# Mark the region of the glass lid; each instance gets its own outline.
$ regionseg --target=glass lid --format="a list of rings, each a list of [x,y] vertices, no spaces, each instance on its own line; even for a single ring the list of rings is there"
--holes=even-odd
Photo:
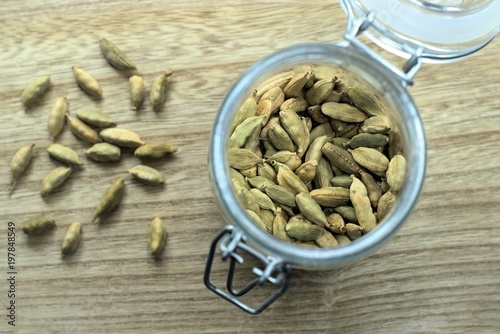
[[[408,56],[407,48],[420,49],[422,60],[426,62],[433,62],[448,61],[467,56],[478,50],[490,42],[500,30],[500,0],[386,0],[340,0],[341,5],[352,20],[369,17],[371,21],[367,28],[363,31],[365,35],[378,45],[392,52],[402,56]]]

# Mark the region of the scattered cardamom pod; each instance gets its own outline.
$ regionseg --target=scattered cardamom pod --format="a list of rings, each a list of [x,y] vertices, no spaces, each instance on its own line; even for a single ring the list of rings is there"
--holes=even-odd
[[[157,217],[155,217],[150,225],[148,237],[149,253],[150,251],[151,255],[158,256],[163,250],[166,244],[167,232],[161,219]]]
[[[94,218],[93,216],[92,223],[97,219],[105,214],[110,213],[120,202],[123,196],[124,190],[124,181],[123,177],[118,177],[113,183],[107,190],[101,199],[95,211]]]
[[[133,62],[113,43],[105,38],[101,38],[99,45],[103,56],[109,64],[117,69],[122,71],[129,70],[136,70],[137,68]]]
[[[63,184],[71,174],[73,170],[71,167],[57,167],[47,174],[42,181],[40,190],[41,196],[45,196]]]
[[[66,119],[68,123],[70,129],[73,134],[80,139],[91,144],[95,144],[95,143],[99,142],[99,136],[96,131],[95,131],[87,125],[77,118],[73,117],[66,113]]]
[[[143,165],[137,165],[128,171],[134,178],[143,183],[147,185],[161,185],[165,183],[165,179],[161,173],[155,169],[151,167]]]
[[[121,151],[120,147],[104,142],[95,144],[84,152],[90,158],[96,161],[101,162],[116,162],[120,160],[121,156]]]
[[[86,107],[88,108],[81,108],[76,111],[76,116],[82,121],[88,124],[97,127],[111,127],[116,125],[116,122],[112,120],[110,116],[107,113],[95,108]]]
[[[55,143],[50,146],[47,149],[49,156],[61,162],[71,165],[81,166],[82,164],[78,156],[77,152],[70,148],[66,146],[56,143]]]
[[[42,76],[35,79],[29,83],[23,91],[21,97],[21,101],[24,107],[27,108],[31,105],[38,99],[47,91],[50,86],[50,76]]]
[[[144,100],[145,98],[145,86],[143,78],[137,75],[135,75],[130,77],[129,82],[130,98],[133,110],[137,111],[137,110]]]
[[[65,115],[68,110],[68,103],[66,97],[61,98],[57,99],[49,114],[48,122],[48,126],[49,134],[52,140],[55,140],[55,138],[62,130],[64,125]]]
[[[131,131],[125,129],[113,128],[108,128],[101,131],[99,135],[104,141],[121,147],[136,148],[145,144],[145,142],[135,133]]]
[[[53,229],[56,225],[55,221],[52,217],[44,216],[34,216],[25,221],[22,225],[22,229],[25,234],[30,235],[40,235],[44,234]]]
[[[77,222],[73,222],[73,223],[69,225],[63,238],[61,245],[61,253],[65,254],[69,254],[74,253],[77,249],[79,245],[81,238],[81,223]]]
[[[150,101],[154,111],[158,111],[165,102],[166,98],[166,94],[168,83],[168,77],[172,75],[173,71],[169,69],[164,73],[158,76],[154,80],[150,93]]]
[[[149,143],[138,147],[134,152],[134,155],[141,159],[145,159],[149,160],[158,159],[176,152],[179,150],[177,148],[169,144],[163,143]]]
[[[77,85],[85,92],[89,95],[96,98],[102,98],[102,91],[101,87],[96,79],[88,72],[74,65],[72,68]]]
[[[21,147],[14,155],[11,161],[10,166],[11,171],[12,179],[11,183],[9,187],[9,191],[12,191],[14,189],[18,179],[24,172],[29,165],[32,159],[33,154],[33,150],[35,146],[35,143],[29,145]]]

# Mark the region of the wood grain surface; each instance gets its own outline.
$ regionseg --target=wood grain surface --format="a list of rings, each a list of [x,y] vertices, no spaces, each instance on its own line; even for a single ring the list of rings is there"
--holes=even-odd
[[[416,76],[414,86],[409,89],[420,110],[428,140],[428,171],[420,200],[402,230],[385,246],[370,258],[339,269],[321,272],[294,270],[290,290],[258,317],[248,315],[206,289],[201,280],[210,241],[224,223],[211,190],[207,167],[208,143],[212,125],[220,103],[237,77],[259,58],[298,42],[339,42],[345,29],[346,16],[336,1],[261,0],[239,1],[66,0],[24,1],[4,0],[0,9],[0,123],[2,127],[0,138],[0,244],[1,248],[0,329],[2,333],[446,333],[497,333],[500,329],[500,222],[498,217],[500,148],[500,43],[498,39],[466,60],[442,65],[425,65]],[[82,153],[88,146],[75,138],[66,127],[56,141],[78,150],[85,164],[71,176],[65,185],[43,200],[39,194],[40,180],[59,163],[49,159],[45,149],[52,143],[47,132],[47,114],[56,98],[67,96],[71,113],[84,106],[98,106],[112,115],[120,127],[135,131],[149,141],[165,141],[180,148],[175,156],[152,164],[164,173],[167,186],[160,188],[145,187],[132,180],[126,171],[140,162],[131,154],[125,152],[119,164],[100,164],[87,160]],[[153,113],[148,102],[136,113],[129,108],[127,76],[111,68],[100,55],[98,41],[101,36],[111,39],[135,61],[149,88],[154,78],[168,68],[174,70],[166,104],[160,113]],[[120,208],[102,223],[89,222],[102,194],[118,175],[126,177],[126,192]],[[16,223],[16,327],[8,326],[7,222]],[[36,142],[34,160],[10,197],[5,190],[10,182],[9,163],[17,148]],[[163,218],[170,236],[161,259],[154,260],[147,251],[147,229],[154,215]],[[39,75],[51,75],[52,88],[37,105],[24,112],[19,95],[26,84]],[[93,101],[76,86],[71,70],[73,64],[88,70],[102,83],[104,99]],[[47,236],[29,238],[21,232],[21,222],[36,213],[54,216],[58,227]],[[62,258],[59,244],[67,226],[75,220],[83,223],[82,243],[76,254]],[[216,277],[224,275],[225,266],[216,266]],[[257,294],[248,301],[256,305],[262,296]]]

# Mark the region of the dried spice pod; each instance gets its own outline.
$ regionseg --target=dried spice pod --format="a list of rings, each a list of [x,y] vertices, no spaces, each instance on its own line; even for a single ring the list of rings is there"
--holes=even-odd
[[[129,88],[130,98],[133,110],[136,111],[143,102],[145,98],[145,86],[143,78],[137,75],[136,75],[129,77]]]
[[[340,187],[324,187],[322,188],[313,189],[310,193],[310,195],[319,205],[327,207],[336,207],[342,205],[346,205],[350,200],[349,189],[344,188]]]
[[[22,225],[22,229],[25,234],[30,235],[41,235],[46,233],[53,229],[56,225],[55,221],[52,217],[44,216],[34,216],[25,221]]]
[[[92,223],[97,219],[105,214],[109,213],[117,207],[121,200],[123,196],[124,190],[124,181],[123,177],[118,177],[113,183],[107,190],[101,199],[95,211],[94,218],[93,216]]]
[[[96,98],[102,98],[102,90],[100,85],[96,79],[88,72],[74,65],[72,68],[77,85],[85,92],[89,95]]]
[[[318,80],[311,88],[306,91],[305,97],[306,101],[311,105],[315,105],[319,104],[325,100],[329,96],[333,90],[335,83],[334,79],[330,77],[330,78]]]
[[[140,136],[133,132],[125,129],[113,128],[108,128],[101,131],[99,135],[106,142],[119,146],[119,147],[136,148],[145,144],[140,137]]]
[[[50,146],[47,149],[48,154],[53,158],[61,162],[65,163],[69,165],[81,166],[82,164],[78,156],[77,152],[70,148],[66,146],[59,144],[55,143]]]
[[[307,184],[313,180],[317,173],[318,169],[318,164],[317,160],[308,160],[300,166],[295,170],[295,173],[304,184]]]
[[[389,159],[391,159],[396,155],[400,155],[404,156],[404,148],[400,132],[396,131],[390,131],[389,133],[388,154]]]
[[[330,122],[330,118],[321,112],[321,105],[314,105],[316,106],[311,106],[308,108],[307,109],[307,114],[316,122],[320,124]]]
[[[104,143],[99,143],[95,144],[84,152],[90,158],[96,161],[101,162],[116,162],[120,160],[121,156],[121,151],[119,147],[108,143],[102,142]]]
[[[265,117],[263,116],[251,116],[242,121],[240,125],[235,128],[229,139],[229,147],[236,147],[240,148],[244,146],[247,141],[252,134],[257,128],[260,130],[261,124]]]
[[[287,221],[287,219],[286,215],[280,207],[278,207],[273,221],[273,236],[274,236],[286,242],[292,243],[292,239],[288,236],[286,229]]]
[[[305,160],[306,162],[312,160],[320,161],[323,155],[322,151],[322,147],[328,142],[332,140],[332,138],[325,135],[326,136],[320,136],[315,139],[311,143],[305,156]]]
[[[166,244],[167,232],[161,219],[156,216],[151,223],[149,229],[148,237],[148,241],[149,251],[151,255],[158,256],[163,250]]]
[[[372,231],[376,227],[377,219],[373,213],[370,201],[368,197],[367,190],[365,186],[359,179],[352,175],[351,177],[353,181],[350,188],[350,198],[354,208],[359,225],[360,225],[365,233]],[[349,230],[348,228],[347,234]]]
[[[258,176],[262,176],[270,180],[275,183],[277,183],[277,173],[274,169],[269,163],[265,162],[257,164],[257,174]]]
[[[352,137],[348,142],[344,144],[345,147],[349,147],[354,149],[359,147],[363,147],[376,148],[385,146],[389,142],[389,137],[385,135],[381,134],[361,133]]]
[[[63,238],[61,245],[61,253],[65,254],[69,254],[74,253],[77,249],[79,245],[81,238],[81,223],[77,222],[73,222],[73,223],[69,225]]]
[[[349,98],[356,106],[364,111],[368,114],[374,116],[383,114],[383,108],[375,94],[370,92],[364,88],[357,86],[353,86],[347,89],[347,94]]]
[[[260,207],[255,197],[250,191],[243,187],[236,191],[236,195],[239,201],[243,207],[247,210],[253,211],[254,212],[259,215],[260,213]]]
[[[302,95],[302,91],[305,85],[308,80],[311,73],[312,72],[302,72],[304,73],[299,73],[292,77],[288,83],[283,90],[284,93],[287,99],[288,98],[295,97],[295,98],[303,96]]]
[[[262,186],[263,190],[275,203],[282,204],[289,207],[296,207],[295,194],[287,189],[281,186],[274,184],[268,183]]]
[[[331,182],[332,186],[337,187],[349,188],[352,183],[352,180],[349,175],[345,174],[337,176],[336,176],[331,179]]]
[[[253,167],[259,163],[263,162],[263,159],[255,154],[255,153],[248,149],[234,148],[235,147],[228,149],[228,155],[227,157],[230,167],[238,169],[247,169]]]
[[[344,246],[348,245],[352,242],[349,237],[343,234],[337,234],[333,236],[337,241],[339,245],[340,246]]]
[[[325,215],[319,204],[307,193],[300,193],[295,196],[296,203],[299,210],[302,215],[313,223],[320,226],[320,227],[324,227],[328,226],[327,220]]]
[[[62,97],[57,99],[51,110],[49,114],[48,123],[48,128],[49,134],[52,140],[55,140],[55,138],[62,130],[64,126],[65,115],[68,110],[68,103],[66,97]]]
[[[299,219],[295,220],[290,219],[285,227],[286,232],[288,236],[301,241],[313,241],[319,237],[323,230],[320,226],[304,221]]]
[[[387,170],[389,161],[387,157],[382,153],[372,148],[360,147],[352,150],[350,149],[347,151],[352,154],[353,159],[360,165],[364,167],[373,172],[384,172]]]
[[[241,169],[239,170],[241,174],[245,177],[253,177],[257,176],[257,167],[256,165],[252,167],[247,169]]]
[[[373,116],[366,119],[362,124],[360,128],[360,131],[365,133],[369,133],[376,134],[376,133],[385,134],[392,130],[390,129],[392,128],[391,123],[388,117],[384,115],[376,115],[378,116]]]
[[[280,123],[283,128],[289,135],[291,139],[297,146],[297,156],[302,157],[305,153],[310,141],[309,132],[305,126],[301,119],[296,113],[289,111],[280,111],[279,114]]]
[[[387,182],[389,184],[391,192],[396,192],[400,191],[404,182],[406,170],[406,159],[401,155],[394,155],[394,157],[390,160],[386,174]]]
[[[267,186],[271,186],[276,185],[276,183],[265,177],[261,176],[254,176],[256,177],[249,178],[245,178],[246,181],[253,187],[258,189],[262,191],[264,191],[265,187]]]
[[[327,248],[338,247],[339,245],[338,241],[335,238],[331,233],[326,230],[322,230],[320,234],[314,241],[319,247],[323,248]]]
[[[99,109],[90,107],[81,108],[76,111],[76,116],[82,121],[90,125],[97,127],[111,127],[116,125],[116,122],[105,112]]]
[[[295,149],[294,143],[288,134],[283,128],[280,124],[272,124],[269,129],[269,133],[268,134],[269,140],[276,149],[281,150],[294,151]]]
[[[240,185],[248,189],[250,189],[251,188],[245,177],[237,170],[232,168],[230,168],[230,172],[231,178],[236,180]]]
[[[138,147],[134,152],[135,156],[141,159],[145,159],[149,160],[158,159],[164,157],[173,153],[177,152],[179,150],[177,148],[169,144],[165,143],[149,143]]]
[[[113,43],[105,38],[100,38],[99,45],[103,56],[109,64],[117,69],[122,71],[129,70],[136,70],[137,68],[133,62]]]
[[[270,197],[260,190],[256,188],[252,188],[248,191],[252,194],[261,210],[268,210],[272,212],[276,212],[276,207],[274,203],[271,199]]]
[[[349,174],[359,175],[361,171],[361,167],[358,164],[353,158],[351,154],[345,150],[340,148],[332,143],[327,142],[322,146],[322,151],[325,156],[330,162],[332,164],[339,168],[340,170]]]
[[[382,190],[380,186],[376,181],[371,174],[363,171],[362,173],[361,171],[361,180],[365,186],[367,190],[368,194],[372,207],[377,207],[378,202],[380,198],[382,195]]]
[[[281,89],[285,88],[288,83],[294,75],[294,73],[290,71],[286,72],[283,72],[276,75],[266,80],[262,83],[256,88],[256,96],[257,100],[260,100],[261,98],[266,92],[275,87],[280,87]]]
[[[9,191],[12,191],[14,189],[18,179],[24,172],[29,165],[32,159],[33,154],[33,150],[35,146],[34,143],[29,145],[21,147],[14,155],[11,161],[10,166],[11,173],[12,179],[11,183],[9,187]]]
[[[363,232],[363,228],[360,226],[355,224],[349,223],[347,224],[346,225],[346,235],[353,241],[361,237]]]
[[[382,220],[387,214],[391,209],[396,201],[396,197],[391,191],[387,191],[387,192],[383,194],[379,200],[377,208],[377,217],[379,222],[383,221]]]
[[[66,115],[66,119],[68,123],[70,129],[73,134],[80,139],[91,144],[99,143],[99,136],[96,131],[91,128],[80,120],[67,114]]]
[[[322,157],[319,161],[318,164],[318,169],[315,177],[313,181],[314,186],[317,188],[330,187],[331,185],[330,181],[333,176],[334,176],[333,171],[330,164],[327,159],[326,159]]]
[[[173,71],[169,69],[164,73],[158,76],[154,80],[150,93],[150,101],[154,111],[158,111],[165,102],[166,98],[166,94],[168,83],[168,77],[172,75]]]
[[[71,167],[59,167],[54,169],[45,176],[41,183],[40,192],[41,196],[45,196],[63,184],[71,174],[73,170]]]
[[[35,79],[28,84],[23,91],[21,95],[21,101],[24,107],[27,108],[31,105],[37,100],[47,91],[50,86],[50,76],[42,76]]]
[[[143,183],[147,185],[156,186],[164,184],[165,180],[163,176],[160,172],[153,168],[148,166],[142,165],[137,165],[128,171],[134,178]]]
[[[290,98],[284,101],[280,106],[279,110],[284,110],[296,112],[301,112],[307,109],[308,105],[306,101],[302,97],[299,97],[295,98]]]
[[[331,138],[335,138],[336,134],[331,125],[332,124],[326,123],[324,123],[317,126],[310,131],[310,143],[311,143],[316,139],[319,137],[323,136],[327,136]]]
[[[250,210],[245,210],[245,211],[256,224],[258,226],[265,231],[272,234],[273,233],[272,228],[272,224],[270,228],[262,219],[261,219],[259,215],[258,215],[254,212]]]
[[[321,109],[322,113],[333,119],[349,123],[353,123],[362,122],[368,117],[367,115],[357,108],[348,104],[344,103],[330,102],[326,102],[321,105]]]
[[[357,223],[358,221],[355,210],[352,206],[346,205],[342,205],[344,206],[338,206],[333,209],[334,212],[339,214],[340,215],[348,222]]]
[[[308,190],[306,186],[298,176],[293,172],[290,169],[281,167],[278,171],[277,176],[278,185],[282,186],[295,194],[302,193],[300,192],[308,193]]]
[[[334,233],[339,234],[344,234],[346,231],[344,219],[339,214],[335,213],[332,213],[327,216],[327,220],[328,224],[327,229]]]

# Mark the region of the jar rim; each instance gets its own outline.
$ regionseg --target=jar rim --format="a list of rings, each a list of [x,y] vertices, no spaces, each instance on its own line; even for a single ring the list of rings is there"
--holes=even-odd
[[[212,130],[209,155],[209,168],[213,189],[222,210],[230,221],[243,231],[252,243],[269,254],[289,263],[302,266],[327,267],[353,262],[369,255],[379,248],[385,242],[400,228],[416,203],[423,184],[426,164],[426,141],[422,123],[415,105],[405,87],[393,75],[379,67],[373,60],[353,49],[342,44],[309,43],[292,46],[274,53],[258,61],[240,76],[228,93],[221,105]],[[382,79],[391,87],[391,96],[405,106],[403,111],[412,143],[412,164],[408,166],[408,174],[412,178],[407,180],[407,185],[401,193],[397,209],[376,228],[368,234],[346,246],[321,249],[309,249],[283,242],[262,230],[253,222],[240,205],[232,189],[227,155],[229,131],[234,111],[239,105],[243,96],[251,90],[261,75],[283,65],[291,67],[306,63],[324,63],[326,59],[362,66],[374,78]]]

